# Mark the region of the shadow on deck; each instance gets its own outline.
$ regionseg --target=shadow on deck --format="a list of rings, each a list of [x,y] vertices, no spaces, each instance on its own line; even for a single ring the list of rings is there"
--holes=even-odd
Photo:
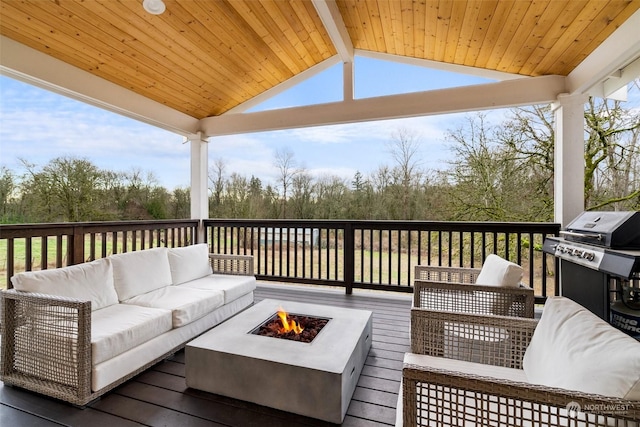
[[[64,403],[16,388],[4,387],[0,382],[0,426],[46,426],[59,425],[82,426],[206,426],[280,426],[285,427],[334,425],[325,422],[225,397],[187,388],[185,382],[184,350],[169,358],[117,388],[83,410]],[[259,284],[255,294],[256,302],[267,298],[369,310],[373,312],[373,343],[342,426],[381,426],[394,424],[397,395],[400,384],[403,357],[410,344],[409,332],[411,299],[410,295],[379,292],[355,291],[353,295],[345,295],[343,290],[287,285]]]

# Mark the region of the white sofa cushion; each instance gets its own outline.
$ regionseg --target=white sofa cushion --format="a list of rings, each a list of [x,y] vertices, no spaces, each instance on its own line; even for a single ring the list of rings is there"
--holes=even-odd
[[[109,257],[112,261],[113,269],[114,285],[120,301],[127,300],[135,296],[142,294],[167,286],[171,285],[172,278],[168,258],[168,249],[163,247],[156,248],[113,255]]]
[[[95,365],[127,351],[143,343],[172,329],[172,312],[168,310],[124,304],[117,304],[93,312],[91,333],[92,363]]]
[[[640,400],[640,343],[612,326],[572,300],[562,297],[552,297],[547,300],[540,320],[524,356],[523,367],[529,382],[549,386],[633,400]]]
[[[180,328],[175,328],[128,351],[96,365],[92,365],[92,378],[91,385],[93,391],[98,391],[135,370],[175,349],[216,325],[239,312],[253,303],[253,295],[247,295],[231,303],[218,308],[198,320]]]
[[[56,269],[25,272],[14,275],[11,279],[13,286],[16,290],[74,298],[84,301],[91,301],[91,310],[97,310],[118,303],[118,298],[115,288],[111,261],[107,258],[94,261]]]
[[[212,271],[209,259],[208,245],[205,243],[176,248],[169,248],[168,255],[172,279],[172,284],[176,285],[206,276],[211,274]]]
[[[224,305],[246,294],[255,290],[256,286],[256,280],[254,276],[234,275],[213,274],[181,284],[180,287],[199,289],[224,291]]]
[[[485,260],[478,276],[476,280],[476,284],[483,285],[489,285],[511,287],[518,287],[524,272],[521,266],[512,262],[506,260],[494,254],[490,254]]]
[[[139,305],[147,307],[167,309],[172,311],[173,327],[176,328],[190,323],[202,317],[217,308],[223,305],[224,301],[224,292],[220,291],[193,289],[183,287],[169,286],[140,295],[123,302],[127,304]]]

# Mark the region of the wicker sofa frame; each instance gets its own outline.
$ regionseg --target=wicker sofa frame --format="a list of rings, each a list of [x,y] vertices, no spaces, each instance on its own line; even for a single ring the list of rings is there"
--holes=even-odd
[[[438,367],[405,363],[403,368],[402,391],[403,426],[463,426],[468,425],[497,426],[580,426],[589,427],[614,425],[631,427],[640,425],[640,402],[521,382],[486,375],[486,368],[480,376],[472,368],[464,372]],[[486,316],[413,308],[411,314],[411,352],[417,354],[435,356],[446,363],[443,357],[445,344],[442,332],[446,325],[488,334],[499,329],[507,332],[510,340],[510,351],[490,358],[492,365],[522,370],[522,360],[537,324],[537,320],[502,316]],[[459,350],[454,358],[468,362],[472,355]]]
[[[23,292],[12,289],[1,292],[2,316],[0,332],[2,339],[2,350],[0,354],[0,379],[7,385],[16,386],[68,402],[77,406],[83,407],[94,400],[183,348],[187,342],[182,343],[116,381],[96,391],[91,392],[91,302],[56,296]],[[213,274],[253,275],[253,257],[244,255],[227,255],[209,254]],[[61,348],[59,337],[72,337],[75,342],[75,357],[69,361],[67,348]],[[33,366],[18,366],[20,359],[34,361]]]
[[[480,314],[503,314],[516,317],[533,318],[535,306],[534,290],[529,287],[510,287],[483,285],[476,285],[475,283],[480,272],[478,268],[429,266],[420,265],[415,267],[414,296],[413,306],[418,308]],[[495,313],[495,307],[504,307],[504,313]]]

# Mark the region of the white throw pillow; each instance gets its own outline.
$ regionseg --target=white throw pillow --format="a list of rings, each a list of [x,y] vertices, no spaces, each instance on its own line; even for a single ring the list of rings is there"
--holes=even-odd
[[[204,277],[213,273],[212,271],[209,259],[209,251],[207,243],[203,243],[184,247],[169,249],[168,254],[173,284],[176,285]]]
[[[126,300],[138,295],[163,287],[171,285],[171,273],[168,258],[168,249],[164,247],[150,249],[113,255],[109,257],[112,262],[115,288],[120,301]]]
[[[524,272],[521,266],[512,262],[506,260],[494,254],[490,254],[485,260],[476,281],[476,284],[485,285],[489,285],[509,287],[518,287]]]
[[[106,258],[86,263],[55,269],[26,272],[17,274],[11,278],[14,288],[20,291],[39,293],[73,298],[85,301],[90,300],[92,311],[118,303],[118,298],[114,286],[112,265],[110,259]]]
[[[542,315],[523,360],[523,368],[529,382],[554,387],[632,400],[640,400],[640,343],[612,326],[572,300],[562,297],[552,297],[547,299]]]

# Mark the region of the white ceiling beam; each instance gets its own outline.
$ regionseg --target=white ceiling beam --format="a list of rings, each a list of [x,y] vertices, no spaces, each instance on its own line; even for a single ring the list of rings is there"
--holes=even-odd
[[[397,55],[370,51],[359,49],[355,49],[355,55],[380,60],[393,62],[439,70],[480,77],[500,81],[519,79],[526,77],[522,75],[491,70],[454,64],[449,64],[437,61],[416,58]]]
[[[314,6],[337,51],[342,62],[352,62],[354,57],[354,48],[347,29],[345,25],[335,0],[311,0]]]
[[[640,77],[640,57],[630,64],[626,66],[607,78],[603,83],[603,95],[607,98],[622,100],[626,100],[626,90],[628,83]],[[624,94],[621,92],[624,88]],[[624,99],[619,98],[624,97]]]
[[[568,75],[567,80],[567,88],[570,94],[583,94],[605,98],[606,92],[610,94],[615,92],[614,83],[610,81],[605,91],[605,82],[611,76],[633,63],[640,58],[640,9],[630,17]],[[621,78],[615,83],[619,88],[638,77],[638,73],[632,79],[626,82]]]
[[[531,78],[525,78],[494,83],[414,93],[362,99],[308,106],[205,118],[201,120],[201,129],[208,136],[215,136],[338,124],[433,115],[548,103],[556,100],[559,94],[566,92],[564,76],[542,76]]]
[[[7,76],[85,103],[90,104],[181,135],[190,135],[198,132],[199,120],[108,81],[15,41],[4,36],[0,36],[0,73]]]
[[[223,115],[242,113],[278,95],[304,81],[318,74],[339,63],[340,59],[335,55],[319,63],[279,84],[225,112]]]

